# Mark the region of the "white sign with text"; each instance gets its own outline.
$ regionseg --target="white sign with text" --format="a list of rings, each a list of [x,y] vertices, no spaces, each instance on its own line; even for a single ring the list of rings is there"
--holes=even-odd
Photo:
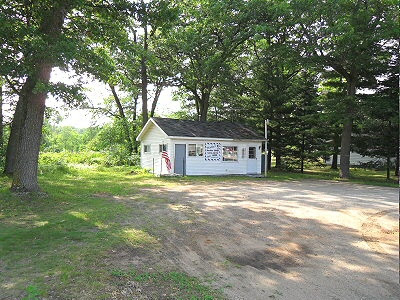
[[[222,157],[222,147],[221,143],[216,143],[213,142],[209,143],[205,143],[205,156],[204,156],[206,161],[221,161]]]

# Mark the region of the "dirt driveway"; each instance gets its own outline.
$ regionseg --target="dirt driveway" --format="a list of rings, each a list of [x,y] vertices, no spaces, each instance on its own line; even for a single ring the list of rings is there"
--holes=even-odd
[[[144,189],[143,192],[165,198],[165,203],[137,203],[137,211],[146,211],[145,217],[133,216],[136,222],[140,221],[160,237],[162,247],[147,263],[167,265],[179,268],[193,276],[212,278],[213,286],[222,288],[227,299],[399,299],[399,240],[398,189],[321,181],[281,182],[269,182],[240,180],[214,183],[202,182],[156,189]],[[138,262],[142,259],[126,252],[126,259]]]

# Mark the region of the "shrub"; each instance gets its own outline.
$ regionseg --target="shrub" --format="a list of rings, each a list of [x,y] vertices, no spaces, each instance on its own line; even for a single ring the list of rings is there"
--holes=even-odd
[[[65,171],[69,164],[79,164],[110,167],[115,166],[136,166],[140,165],[140,155],[136,154],[130,155],[125,148],[117,146],[105,152],[96,151],[74,152],[45,152],[40,154],[39,163],[41,171],[47,170],[52,172],[57,170],[60,171]]]

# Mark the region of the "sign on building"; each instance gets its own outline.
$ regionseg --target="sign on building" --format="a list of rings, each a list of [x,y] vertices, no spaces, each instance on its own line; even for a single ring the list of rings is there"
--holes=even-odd
[[[222,157],[222,148],[221,143],[211,142],[209,143],[205,143],[205,160],[208,161],[221,161]]]

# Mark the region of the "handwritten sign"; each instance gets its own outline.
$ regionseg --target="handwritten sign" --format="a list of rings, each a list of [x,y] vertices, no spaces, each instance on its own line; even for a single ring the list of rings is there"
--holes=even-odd
[[[205,143],[205,156],[204,156],[206,161],[221,161],[222,155],[222,148],[221,143]]]

